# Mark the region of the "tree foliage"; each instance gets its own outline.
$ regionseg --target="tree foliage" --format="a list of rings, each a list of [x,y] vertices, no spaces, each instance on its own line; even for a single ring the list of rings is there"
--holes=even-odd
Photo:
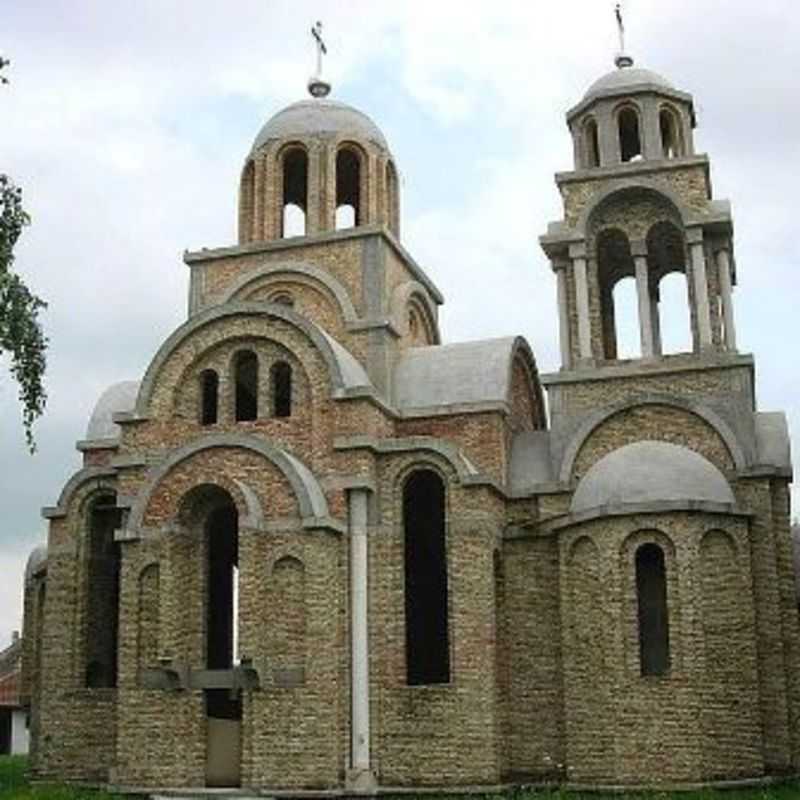
[[[22,205],[22,191],[6,176],[0,174],[0,354],[9,354],[11,373],[18,385],[26,441],[32,453],[35,449],[32,427],[35,421],[43,412],[46,401],[43,379],[45,370],[47,341],[39,320],[39,312],[47,305],[30,291],[23,281],[13,270],[14,248],[24,228],[30,220]]]

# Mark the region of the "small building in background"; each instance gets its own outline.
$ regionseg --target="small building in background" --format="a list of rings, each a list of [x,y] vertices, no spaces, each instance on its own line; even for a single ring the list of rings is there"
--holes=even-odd
[[[28,718],[26,710],[22,707],[20,696],[20,683],[22,643],[17,631],[12,634],[11,646],[0,652],[0,755],[27,755],[29,747]]]

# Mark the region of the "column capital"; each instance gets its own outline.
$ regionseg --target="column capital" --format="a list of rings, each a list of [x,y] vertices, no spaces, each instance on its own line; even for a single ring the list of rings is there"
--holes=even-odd
[[[685,228],[686,240],[689,245],[697,244],[704,244],[704,230],[701,225],[698,225]]]
[[[586,259],[587,257],[587,249],[585,241],[570,243],[568,250],[569,258],[574,260],[579,258]]]

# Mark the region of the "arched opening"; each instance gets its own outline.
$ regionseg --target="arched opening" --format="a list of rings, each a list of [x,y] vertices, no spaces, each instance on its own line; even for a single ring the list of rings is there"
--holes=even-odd
[[[399,197],[398,178],[395,166],[392,161],[388,161],[386,165],[385,176],[386,200],[387,222],[390,229],[396,236],[399,235]]]
[[[635,270],[628,237],[621,229],[607,228],[598,233],[596,244],[598,283],[600,298],[603,357],[609,361],[625,357],[632,357],[639,352],[638,309],[634,276]]]
[[[641,341],[639,325],[639,316],[637,287],[635,278],[628,276],[618,280],[613,289],[613,298],[615,333],[616,359],[632,359],[641,357]]]
[[[689,293],[686,275],[681,272],[672,272],[661,279],[658,289],[659,295],[659,309],[661,352],[665,354],[690,353],[693,349],[689,303],[688,297]]]
[[[693,351],[693,340],[690,310],[691,306],[686,270],[686,252],[683,234],[675,222],[663,220],[650,227],[646,239],[652,298],[652,315],[657,354],[666,354]]]
[[[87,580],[85,645],[85,685],[89,688],[115,688],[117,683],[119,601],[121,555],[119,546],[114,537],[115,532],[121,525],[121,510],[117,507],[115,493],[106,493],[93,501],[87,512],[87,534],[86,538]]]
[[[341,147],[337,153],[336,160],[336,230],[360,225],[361,221],[360,192],[361,186],[361,160],[358,153],[352,147]]]
[[[662,108],[659,114],[659,124],[661,136],[663,157],[666,159],[674,158],[683,155],[683,151],[682,138],[680,134],[680,127],[675,113],[670,109],[666,108]]]
[[[249,160],[243,169],[240,186],[239,211],[239,241],[245,244],[254,240],[254,228],[255,174],[254,162]]]
[[[636,159],[637,161],[642,155],[642,146],[640,133],[639,116],[636,110],[631,107],[625,107],[619,111],[617,118],[619,134],[620,153],[622,162],[629,162]]]
[[[592,118],[589,118],[584,125],[583,134],[584,155],[585,161],[584,166],[588,168],[600,167],[599,143],[598,128],[596,121]]]
[[[412,473],[404,484],[403,494],[406,647],[407,683],[413,685],[447,683],[450,679],[447,566],[445,524],[445,484],[433,470],[419,470]]]
[[[283,196],[281,224],[282,228],[281,234],[284,239],[293,236],[302,236],[306,234],[306,217],[308,206],[308,157],[306,152],[303,148],[295,146],[288,149],[283,156],[282,162],[283,168]]]
[[[201,403],[200,416],[200,421],[202,425],[212,425],[218,423],[218,398],[219,380],[218,375],[215,370],[207,369],[202,372],[200,376]]]
[[[272,303],[289,307],[294,307],[295,302],[293,297],[289,292],[281,291],[271,295],[267,300]]]
[[[664,553],[661,547],[651,542],[640,546],[636,551],[635,562],[641,675],[665,675],[670,669],[669,629],[666,574]]]
[[[234,362],[235,406],[235,421],[251,421],[257,419],[258,409],[258,357],[251,351],[245,350],[237,353]]]
[[[205,528],[207,555],[206,631],[206,668],[222,670],[232,668],[236,658],[234,646],[237,624],[234,599],[237,593],[238,573],[238,513],[229,495],[219,489],[220,498],[208,515]]]
[[[272,366],[271,371],[271,378],[273,409],[273,416],[278,417],[290,417],[292,409],[292,369],[290,365],[284,361],[279,361]]]

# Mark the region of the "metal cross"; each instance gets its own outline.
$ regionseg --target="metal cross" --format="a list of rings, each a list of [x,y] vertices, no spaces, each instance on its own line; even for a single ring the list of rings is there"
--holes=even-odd
[[[617,3],[615,7],[615,13],[618,27],[620,44],[619,53],[625,53],[625,31],[621,8],[621,4]]]
[[[327,48],[322,37],[322,28],[323,26],[321,21],[317,21],[311,29],[311,32],[316,42],[317,54],[317,68],[316,73],[319,77],[322,73],[322,55],[327,53]]]

